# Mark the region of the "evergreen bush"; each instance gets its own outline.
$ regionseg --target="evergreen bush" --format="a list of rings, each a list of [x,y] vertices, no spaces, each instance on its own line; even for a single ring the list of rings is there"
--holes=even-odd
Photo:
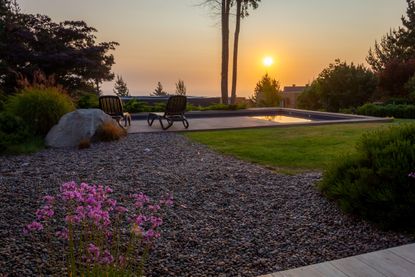
[[[415,169],[415,124],[407,124],[379,130],[364,135],[357,145],[357,153],[344,157],[331,166],[325,173],[322,181],[318,186],[322,193],[330,199],[335,200],[344,211],[356,214],[374,222],[385,228],[415,230],[415,179],[411,174]]]
[[[8,152],[10,146],[22,143],[27,140],[30,135],[28,129],[28,127],[23,120],[17,117],[7,113],[3,112],[0,115],[0,153]]]
[[[75,109],[74,104],[71,99],[57,88],[53,87],[47,87],[43,88],[39,87],[29,87],[24,89],[19,93],[9,97],[6,106],[6,111],[15,116],[21,117],[30,128],[33,134],[43,136],[47,134],[51,127],[58,123],[59,119],[65,114],[74,110]]]
[[[79,98],[77,102],[77,108],[83,109],[94,108],[99,108],[99,102],[98,97],[95,93],[85,92],[81,92]]]

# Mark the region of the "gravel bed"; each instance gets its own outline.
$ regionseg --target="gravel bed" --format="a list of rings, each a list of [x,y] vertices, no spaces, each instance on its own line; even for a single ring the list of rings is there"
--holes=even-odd
[[[33,155],[6,157],[0,157],[0,275],[19,276],[64,276],[64,265],[57,262],[52,273],[48,272],[46,242],[31,243],[21,232],[23,226],[31,221],[43,195],[57,192],[61,183],[73,180],[110,185],[120,196],[142,191],[157,199],[170,192],[174,193],[175,203],[169,212],[162,229],[162,236],[154,248],[146,269],[146,276],[254,276],[382,249],[412,242],[413,238],[403,234],[382,231],[355,218],[342,214],[336,206],[321,196],[313,186],[321,177],[321,173],[310,173],[293,176],[280,175],[264,168],[216,153],[179,135],[171,133],[133,134],[119,142],[94,144],[90,149],[82,150],[73,149],[45,150]],[[62,256],[62,250],[55,244],[54,256]]]

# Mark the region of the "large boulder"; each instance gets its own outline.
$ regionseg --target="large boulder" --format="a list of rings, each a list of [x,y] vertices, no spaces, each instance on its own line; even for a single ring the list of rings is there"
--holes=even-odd
[[[46,146],[54,148],[67,147],[73,147],[78,146],[81,140],[90,139],[95,133],[98,127],[105,122],[109,122],[118,126],[118,123],[100,109],[79,109],[72,112],[68,113],[61,117],[58,124],[53,127],[48,133],[45,140]]]

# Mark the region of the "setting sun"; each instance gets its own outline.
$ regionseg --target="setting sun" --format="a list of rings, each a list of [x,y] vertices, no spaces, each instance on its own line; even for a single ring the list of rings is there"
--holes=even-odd
[[[274,62],[273,58],[269,56],[268,56],[264,58],[263,61],[264,66],[268,67],[272,65]]]

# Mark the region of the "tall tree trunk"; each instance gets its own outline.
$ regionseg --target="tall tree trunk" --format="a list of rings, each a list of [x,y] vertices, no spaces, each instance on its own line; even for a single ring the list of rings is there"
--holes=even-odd
[[[222,0],[222,5],[221,9],[222,13],[221,15],[222,33],[222,59],[221,80],[221,102],[224,104],[228,104],[228,79],[229,57],[229,17],[231,0]]]
[[[233,60],[232,84],[231,95],[231,104],[235,104],[236,102],[236,87],[237,83],[238,61],[238,54],[239,40],[240,28],[241,18],[242,0],[236,0],[237,5],[236,22],[234,38]]]

